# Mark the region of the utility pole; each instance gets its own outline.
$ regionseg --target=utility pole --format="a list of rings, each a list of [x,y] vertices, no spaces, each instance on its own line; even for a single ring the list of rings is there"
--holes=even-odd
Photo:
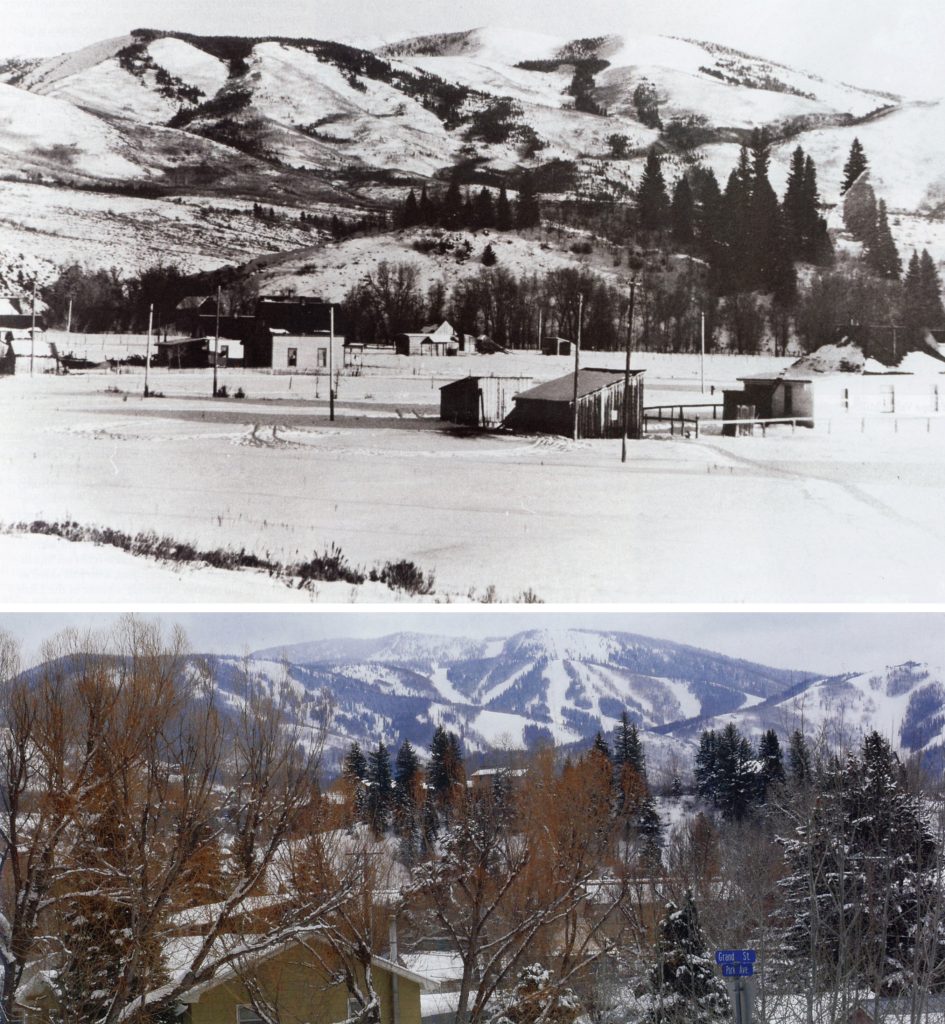
[[[330,304],[329,313],[330,324],[329,339],[328,361],[329,381],[329,409],[330,421],[334,421],[335,417],[334,399],[335,399],[333,372],[334,323],[334,304]]]
[[[701,311],[701,318],[700,343],[700,370],[701,392],[704,396],[705,392],[705,312]]]
[[[630,299],[628,315],[625,374],[624,385],[623,408],[622,443],[621,462],[625,463],[627,459],[627,439],[629,428],[630,382],[632,339],[636,283],[635,279],[630,282]]]
[[[543,311],[540,305],[538,315],[538,350],[541,350],[542,346],[542,337],[543,315]]]
[[[578,440],[578,380],[580,364],[580,357],[582,330],[583,310],[583,294],[579,294],[579,299],[577,332],[575,348],[575,360],[573,394],[573,440]]]
[[[145,398],[149,396],[149,371],[153,317],[153,302],[149,306],[148,329],[146,347],[144,393]]]
[[[37,287],[35,280],[34,281],[32,293],[31,312],[31,343],[30,366],[30,374],[32,377],[34,370],[35,344],[36,318],[36,309]]]
[[[70,296],[68,305],[67,320],[67,333],[71,333],[71,326],[73,303],[73,298],[74,297]]]
[[[212,396],[217,398],[217,371],[220,331],[221,285],[218,285],[216,299],[215,336],[213,367]]]

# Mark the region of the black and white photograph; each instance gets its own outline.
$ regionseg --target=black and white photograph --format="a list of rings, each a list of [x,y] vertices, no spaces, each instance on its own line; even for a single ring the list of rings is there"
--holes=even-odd
[[[942,13],[927,0],[876,2],[559,3],[314,1],[38,0],[5,7],[0,59],[0,599],[24,604],[205,603],[926,602],[945,599],[945,309],[945,80],[941,65]]]

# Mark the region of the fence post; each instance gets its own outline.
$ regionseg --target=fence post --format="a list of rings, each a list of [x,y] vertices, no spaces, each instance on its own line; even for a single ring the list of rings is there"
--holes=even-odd
[[[698,417],[695,420],[695,438],[699,440],[700,432],[700,421]]]

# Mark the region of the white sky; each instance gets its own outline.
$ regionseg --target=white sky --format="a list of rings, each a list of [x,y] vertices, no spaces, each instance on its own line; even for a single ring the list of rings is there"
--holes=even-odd
[[[0,56],[55,54],[142,27],[215,34],[303,36],[370,39],[496,25],[571,37],[611,33],[655,32],[717,41],[833,78],[919,97],[945,96],[941,54],[945,9],[932,0],[602,0],[517,0],[467,0],[463,4],[432,0],[214,0],[11,0],[4,4]]]
[[[566,627],[626,631],[681,642],[773,666],[832,674],[847,671],[872,671],[909,660],[927,661],[939,667],[945,666],[945,612],[828,612],[788,613],[770,612],[652,613],[597,611],[563,612],[538,609],[531,611],[460,610],[424,611],[404,610],[373,612],[353,608],[349,611],[262,611],[250,613],[199,613],[144,616],[184,627],[194,652],[239,654],[323,638],[380,636],[401,631],[480,637],[507,636],[526,629]],[[30,661],[43,641],[64,628],[100,631],[118,618],[118,614],[0,613],[0,628],[19,639],[24,653]]]

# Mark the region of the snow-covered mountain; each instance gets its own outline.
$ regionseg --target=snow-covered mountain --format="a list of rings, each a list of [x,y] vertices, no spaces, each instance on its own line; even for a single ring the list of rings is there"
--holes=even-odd
[[[393,746],[405,738],[426,747],[436,723],[457,731],[470,751],[500,747],[523,748],[548,739],[562,745],[590,740],[597,731],[611,733],[624,709],[645,731],[691,718],[752,706],[812,678],[812,674],[773,669],[684,645],[623,633],[564,629],[522,632],[506,639],[480,640],[401,633],[377,639],[328,640],[256,652],[247,660],[214,658],[223,685],[243,667],[272,680],[284,671],[305,696],[314,701],[324,688],[331,693],[335,707],[334,727],[339,743],[355,739],[373,745],[381,735]]]
[[[783,737],[798,728],[809,737],[823,736],[830,745],[838,747],[855,745],[859,737],[875,728],[902,752],[922,754],[927,765],[941,771],[945,765],[945,669],[924,663],[908,662],[871,672],[855,673],[803,682],[754,706],[737,709],[698,723],[687,723],[667,729],[667,733],[682,739],[692,739],[704,728],[721,728],[733,720],[745,734],[756,738],[766,729],[773,728]]]
[[[637,182],[646,148],[658,142],[669,180],[694,161],[711,165],[724,182],[749,129],[765,124],[775,137],[771,181],[782,191],[791,150],[799,143],[816,159],[823,199],[836,203],[846,154],[856,134],[870,157],[872,182],[894,215],[893,229],[905,249],[917,245],[945,257],[945,231],[936,219],[945,205],[945,122],[945,103],[912,103],[889,94],[839,83],[715,44],[634,33],[571,40],[496,27],[398,40],[372,49],[315,39],[213,37],[138,29],[58,57],[0,65],[0,249],[21,248],[97,265],[147,265],[170,255],[187,269],[205,269],[319,241],[289,219],[267,226],[272,238],[261,238],[252,219],[253,200],[294,212],[363,212],[401,202],[408,186],[443,177],[455,166],[512,182],[520,167],[542,168],[542,188],[552,191],[624,197]],[[623,137],[620,156],[614,156],[613,137]]]

